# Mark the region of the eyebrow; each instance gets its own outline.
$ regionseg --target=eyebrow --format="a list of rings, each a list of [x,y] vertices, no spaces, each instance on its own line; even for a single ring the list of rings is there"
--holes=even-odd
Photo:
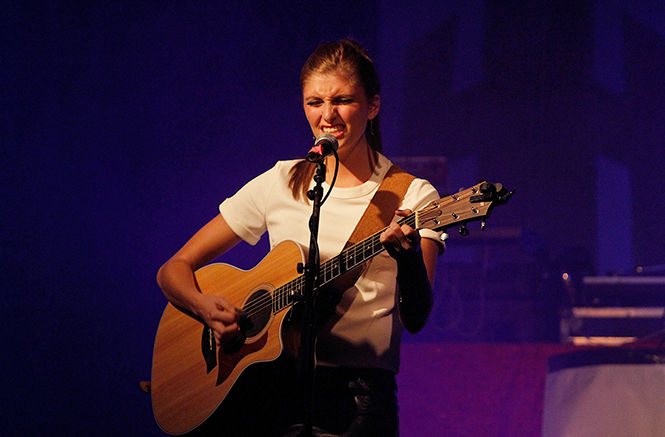
[[[345,93],[343,94],[334,95],[331,99],[348,98],[352,98],[356,96],[356,94],[350,93]],[[304,98],[305,100],[314,99],[320,99],[324,100],[324,98],[317,95],[311,95],[309,96],[305,96]]]

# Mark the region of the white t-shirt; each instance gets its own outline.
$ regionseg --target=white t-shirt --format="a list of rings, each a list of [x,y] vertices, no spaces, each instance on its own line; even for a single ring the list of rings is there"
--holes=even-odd
[[[396,292],[397,263],[385,251],[372,259],[368,267],[354,286],[345,291],[338,305],[332,326],[327,325],[317,336],[317,365],[381,368],[397,372],[399,365],[399,350],[402,328],[398,315]],[[250,181],[235,194],[220,204],[220,212],[232,230],[241,238],[252,245],[257,243],[263,233],[268,231],[271,250],[282,241],[293,240],[306,250],[309,246],[310,235],[308,223],[312,210],[311,203],[294,199],[288,183],[290,170],[297,161],[278,161],[274,167]],[[385,156],[379,155],[378,163],[370,179],[362,185],[348,188],[335,187],[321,208],[318,240],[321,262],[326,261],[340,253],[392,164]],[[425,179],[413,179],[399,208],[417,211],[439,196],[435,188]],[[441,242],[439,233],[424,229],[420,235]],[[324,182],[323,189],[326,194],[329,186]]]

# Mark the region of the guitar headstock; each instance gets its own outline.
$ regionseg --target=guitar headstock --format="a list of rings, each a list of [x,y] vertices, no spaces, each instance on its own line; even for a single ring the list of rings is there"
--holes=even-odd
[[[499,183],[493,184],[482,181],[471,187],[454,194],[432,202],[423,209],[416,213],[416,229],[431,229],[437,231],[445,230],[453,226],[461,225],[460,233],[465,236],[468,232],[464,224],[472,221],[481,220],[481,226],[484,230],[485,221],[495,206],[505,204],[513,194],[514,190],[509,192]]]

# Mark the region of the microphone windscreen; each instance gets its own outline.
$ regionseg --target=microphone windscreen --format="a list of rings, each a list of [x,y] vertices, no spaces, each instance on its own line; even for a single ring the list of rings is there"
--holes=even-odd
[[[330,147],[332,150],[337,151],[338,147],[338,142],[336,138],[332,134],[328,133],[323,133],[316,138],[314,145],[315,147],[320,145],[324,145],[321,143],[327,143],[328,147]]]

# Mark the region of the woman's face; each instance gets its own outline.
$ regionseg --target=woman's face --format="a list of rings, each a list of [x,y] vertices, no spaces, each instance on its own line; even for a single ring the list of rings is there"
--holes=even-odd
[[[303,103],[305,114],[315,138],[324,133],[334,134],[339,143],[338,153],[341,159],[350,156],[355,151],[365,150],[368,146],[365,136],[365,130],[368,120],[372,119],[378,114],[380,102],[378,94],[368,101],[363,88],[354,77],[339,70],[324,74],[314,73],[307,78],[303,86]]]

